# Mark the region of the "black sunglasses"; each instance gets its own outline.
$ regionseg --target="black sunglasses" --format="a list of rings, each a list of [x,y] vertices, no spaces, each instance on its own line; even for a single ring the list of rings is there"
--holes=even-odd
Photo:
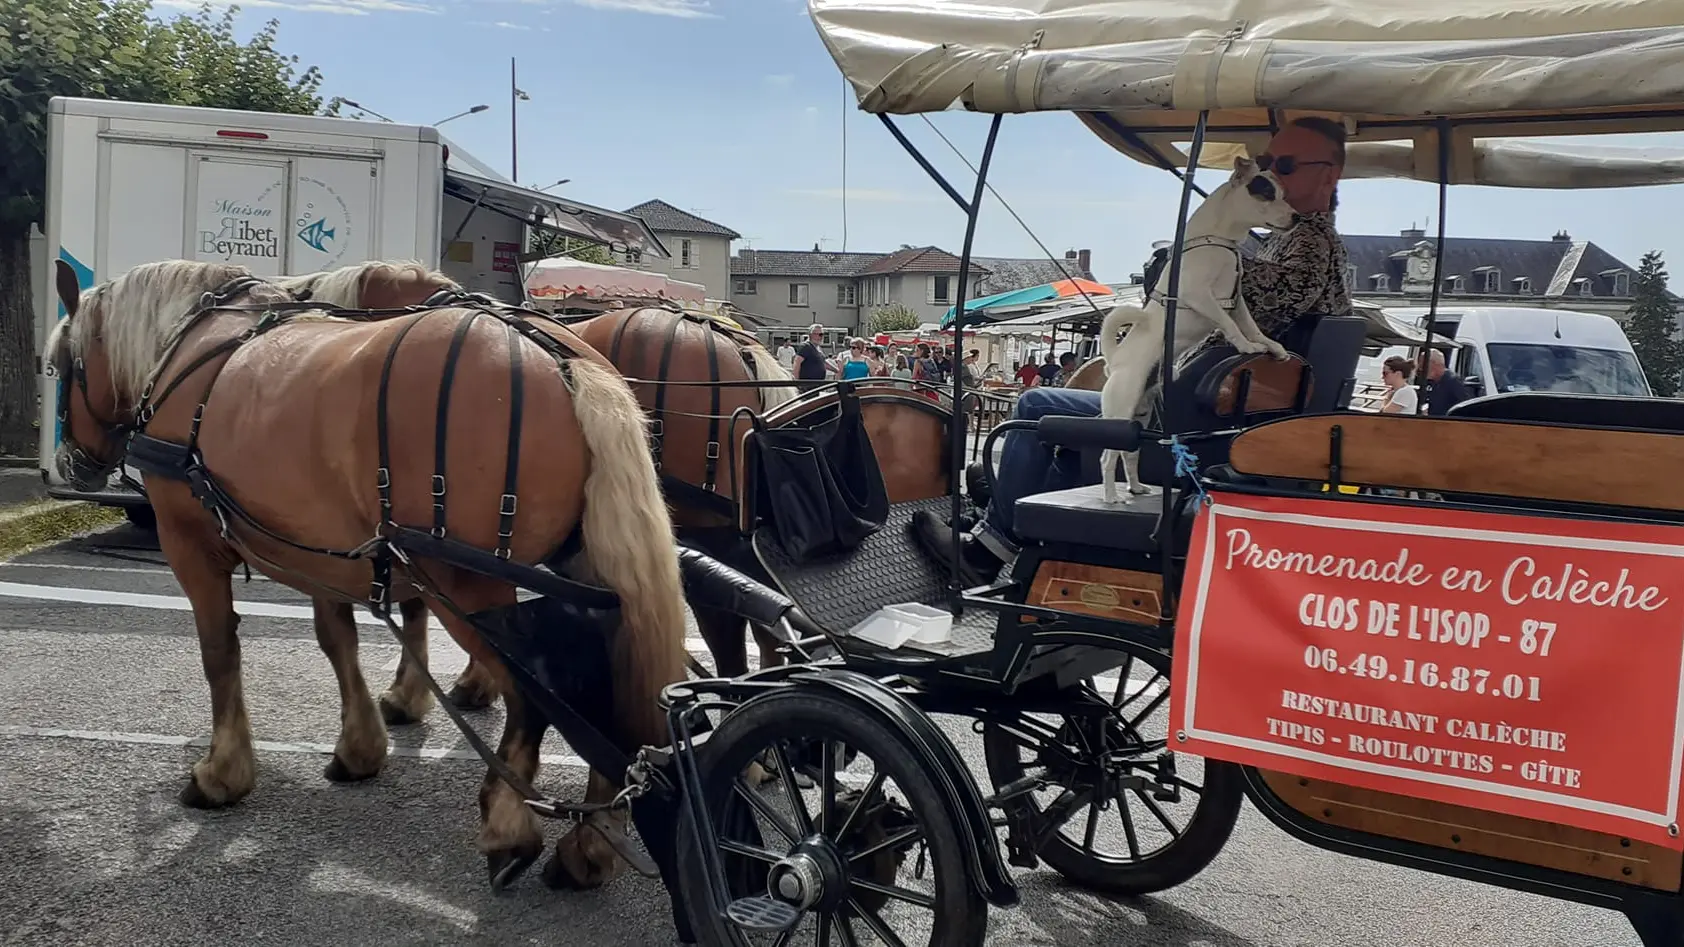
[[[1290,176],[1300,167],[1316,165],[1333,167],[1334,162],[1325,160],[1313,161],[1305,161],[1297,159],[1290,155],[1277,157],[1267,154],[1263,154],[1254,159],[1258,168],[1263,171],[1272,171],[1279,176]]]

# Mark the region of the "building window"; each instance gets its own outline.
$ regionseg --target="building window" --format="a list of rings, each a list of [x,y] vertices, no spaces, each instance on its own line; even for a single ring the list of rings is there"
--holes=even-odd
[[[1352,265],[1347,265],[1345,272],[1345,283],[1348,292],[1356,292],[1357,268],[1353,263]]]
[[[1450,293],[1461,293],[1465,292],[1465,277],[1460,275],[1455,275],[1445,279],[1444,284],[1444,291]]]
[[[638,248],[628,247],[625,252],[625,259],[627,264],[634,265],[642,263],[642,251]]]
[[[858,305],[857,288],[852,282],[843,282],[837,284],[837,306],[851,307]]]
[[[733,292],[740,295],[753,295],[757,294],[757,279],[738,279],[734,281]]]
[[[789,305],[795,307],[807,307],[809,303],[809,283],[789,283]]]
[[[1483,274],[1483,287],[1482,292],[1488,294],[1497,294],[1501,292],[1500,270],[1492,269],[1488,269]]]
[[[948,276],[932,276],[930,284],[931,288],[930,303],[952,303],[952,288],[953,278]]]
[[[1613,295],[1622,297],[1630,295],[1630,283],[1629,274],[1623,271],[1614,273],[1612,277],[1613,289]]]
[[[1529,278],[1522,276],[1514,279],[1515,289],[1515,293],[1523,295],[1528,295],[1532,293],[1532,288]]]
[[[1578,284],[1579,290],[1580,296],[1593,296],[1594,292],[1591,279],[1585,278],[1581,278],[1574,281]]]
[[[1389,276],[1386,274],[1376,274],[1371,277],[1374,292],[1389,292]]]
[[[679,241],[680,245],[680,267],[685,268],[694,268],[696,264],[694,249],[694,244],[691,239],[685,238]]]

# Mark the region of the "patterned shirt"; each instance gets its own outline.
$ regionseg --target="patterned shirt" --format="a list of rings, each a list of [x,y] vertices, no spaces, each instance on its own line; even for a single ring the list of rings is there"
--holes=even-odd
[[[1257,325],[1264,335],[1279,342],[1296,323],[1304,316],[1349,315],[1353,308],[1345,277],[1348,255],[1337,233],[1331,212],[1295,214],[1292,228],[1273,235],[1256,254],[1242,263],[1241,293]],[[1200,352],[1226,341],[1219,331],[1214,331],[1205,340],[1188,351],[1176,364],[1184,365]]]

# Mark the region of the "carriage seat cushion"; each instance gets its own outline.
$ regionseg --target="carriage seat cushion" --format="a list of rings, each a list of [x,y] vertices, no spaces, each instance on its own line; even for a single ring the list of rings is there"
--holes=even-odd
[[[1496,394],[1458,403],[1449,410],[1449,416],[1493,420],[1507,420],[1576,425],[1590,427],[1618,427],[1684,433],[1684,401],[1670,398],[1646,398],[1574,393],[1521,391]]]
[[[1306,360],[1293,354],[1282,362],[1266,354],[1248,354],[1234,353],[1223,359],[1197,379],[1193,394],[1199,408],[1215,417],[1231,421],[1241,420],[1236,415],[1242,380],[1246,375],[1244,409],[1246,416],[1296,411],[1305,374],[1311,371]]]
[[[1132,552],[1155,553],[1159,548],[1157,529],[1164,495],[1160,493],[1134,497],[1130,503],[1105,503],[1101,484],[1023,497],[1015,503],[1013,528],[1024,542],[1091,546]],[[1186,522],[1177,525],[1175,547],[1179,552],[1185,548],[1188,531]],[[1190,522],[1195,504],[1189,504],[1182,517]],[[1128,497],[1126,485],[1118,483],[1119,497]],[[1170,497],[1173,504],[1178,492]]]

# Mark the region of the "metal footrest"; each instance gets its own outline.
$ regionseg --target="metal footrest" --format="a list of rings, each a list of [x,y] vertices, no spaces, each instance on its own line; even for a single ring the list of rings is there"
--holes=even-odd
[[[746,931],[765,933],[776,933],[786,931],[794,927],[800,920],[801,912],[790,904],[763,895],[734,900],[726,908],[726,918],[736,926]]]

